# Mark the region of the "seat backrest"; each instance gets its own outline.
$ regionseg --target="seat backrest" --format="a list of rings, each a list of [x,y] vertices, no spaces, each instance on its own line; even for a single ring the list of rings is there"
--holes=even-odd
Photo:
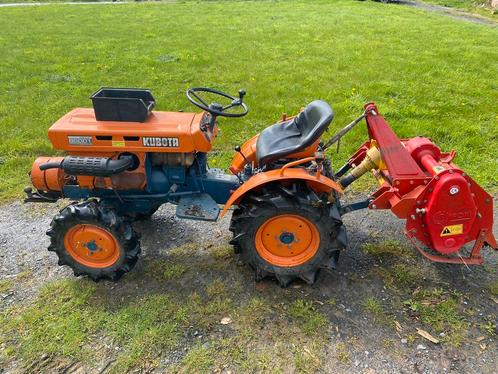
[[[325,102],[321,100],[315,100],[306,106],[304,110],[295,117],[295,124],[301,133],[301,137],[303,138],[304,142],[310,145],[326,131],[334,116],[332,108]]]
[[[256,143],[256,153],[258,162],[261,166],[272,161],[301,151],[315,143],[327,129],[332,120],[334,115],[330,106],[325,101],[317,100],[306,106],[304,110],[291,120],[273,125],[268,127],[261,132]]]

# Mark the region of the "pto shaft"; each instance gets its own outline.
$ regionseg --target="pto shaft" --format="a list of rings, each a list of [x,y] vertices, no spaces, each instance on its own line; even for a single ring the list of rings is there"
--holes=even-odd
[[[364,158],[359,165],[353,168],[348,174],[341,178],[339,182],[344,189],[363,175],[370,170],[379,168],[381,161],[381,155],[379,150],[375,147],[371,147],[367,152]]]

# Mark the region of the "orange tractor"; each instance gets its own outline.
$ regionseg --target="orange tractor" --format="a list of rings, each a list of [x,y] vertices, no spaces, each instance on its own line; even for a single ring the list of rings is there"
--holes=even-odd
[[[492,233],[493,213],[493,198],[453,163],[454,152],[444,153],[427,138],[398,139],[372,102],[366,105],[363,114],[326,141],[321,139],[334,117],[331,107],[323,101],[313,101],[294,117],[283,118],[235,149],[229,175],[208,166],[208,153],[218,132],[218,117],[243,117],[248,111],[242,90],[236,97],[211,88],[190,88],[186,94],[189,101],[201,109],[200,113],[152,111],[156,102],[149,90],[104,88],[92,95],[93,109],[74,109],[50,127],[48,134],[54,148],[68,153],[65,157],[40,157],[34,162],[30,175],[33,186],[25,189],[27,202],[54,202],[64,197],[73,201],[55,216],[47,233],[51,239],[49,249],[59,256],[59,265],[69,265],[76,275],[87,275],[94,280],[118,279],[135,265],[141,250],[138,237],[132,226],[133,220],[150,217],[164,203],[177,204],[176,215],[181,218],[214,221],[233,207],[230,229],[233,233],[232,245],[243,261],[255,270],[256,280],[273,276],[285,287],[296,277],[313,284],[321,268],[335,268],[340,252],[347,249],[348,239],[341,217],[351,211],[361,209],[389,209],[400,218],[406,220],[406,234],[422,254],[433,261],[469,264],[482,264],[480,250],[486,244],[496,249],[497,245]],[[364,118],[370,137],[347,162],[335,172],[324,152]],[[346,187],[368,171],[372,172],[380,184],[378,190],[363,200],[347,205],[341,204],[341,196]],[[473,248],[463,247],[473,241]]]

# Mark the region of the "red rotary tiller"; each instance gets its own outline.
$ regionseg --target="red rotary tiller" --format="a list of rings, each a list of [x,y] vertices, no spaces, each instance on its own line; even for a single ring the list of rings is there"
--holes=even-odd
[[[370,140],[363,144],[338,173],[341,178],[341,185],[345,187],[367,170],[371,170],[381,186],[373,193],[368,203],[369,209],[389,209],[398,217],[406,220],[405,233],[420,253],[430,260],[437,262],[473,264],[481,264],[480,250],[486,242],[496,250],[497,244],[492,232],[493,216],[493,198],[452,162],[455,156],[455,150],[444,154],[429,138],[419,137],[399,140],[373,103],[365,105],[365,114]],[[464,245],[472,241],[476,241],[469,256],[464,258],[459,254],[453,257],[447,256],[459,252]],[[435,253],[424,250],[418,245],[417,240]],[[342,177],[343,173],[354,166],[358,165],[346,176]]]

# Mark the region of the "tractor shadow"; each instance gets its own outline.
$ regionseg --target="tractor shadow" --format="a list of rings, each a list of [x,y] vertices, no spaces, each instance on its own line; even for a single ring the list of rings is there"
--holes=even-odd
[[[228,284],[243,285],[240,297],[249,298],[262,292],[268,292],[277,297],[283,294],[293,298],[306,295],[324,303],[334,298],[352,312],[363,312],[363,301],[374,294],[383,299],[394,290],[398,298],[409,297],[409,291],[419,288],[429,288],[441,287],[468,294],[472,297],[480,292],[496,278],[496,257],[488,250],[483,250],[487,265],[470,267],[432,263],[421,256],[411,247],[403,233],[403,222],[393,217],[390,212],[368,211],[353,212],[344,217],[344,223],[348,230],[349,248],[342,253],[337,269],[329,271],[322,270],[317,282],[312,287],[299,280],[294,281],[287,289],[280,288],[274,279],[268,279],[256,284],[252,269],[240,263],[229,244],[231,234],[228,230],[230,215],[217,222],[193,221],[176,218],[173,206],[165,205],[148,221],[136,222],[135,229],[141,234],[142,250],[141,259],[133,271],[125,277],[145,284],[141,291],[174,293],[181,297],[206,288],[214,281],[220,280]],[[370,253],[364,249],[372,245],[381,247],[387,243],[399,246],[399,252],[382,254]],[[412,275],[409,279],[413,284],[398,285],[396,276],[403,277],[403,273],[391,276],[393,269],[404,269]],[[172,275],[164,277],[158,276],[158,272],[171,271],[166,268],[170,265],[181,272],[181,276]],[[489,300],[475,299],[482,308]]]

